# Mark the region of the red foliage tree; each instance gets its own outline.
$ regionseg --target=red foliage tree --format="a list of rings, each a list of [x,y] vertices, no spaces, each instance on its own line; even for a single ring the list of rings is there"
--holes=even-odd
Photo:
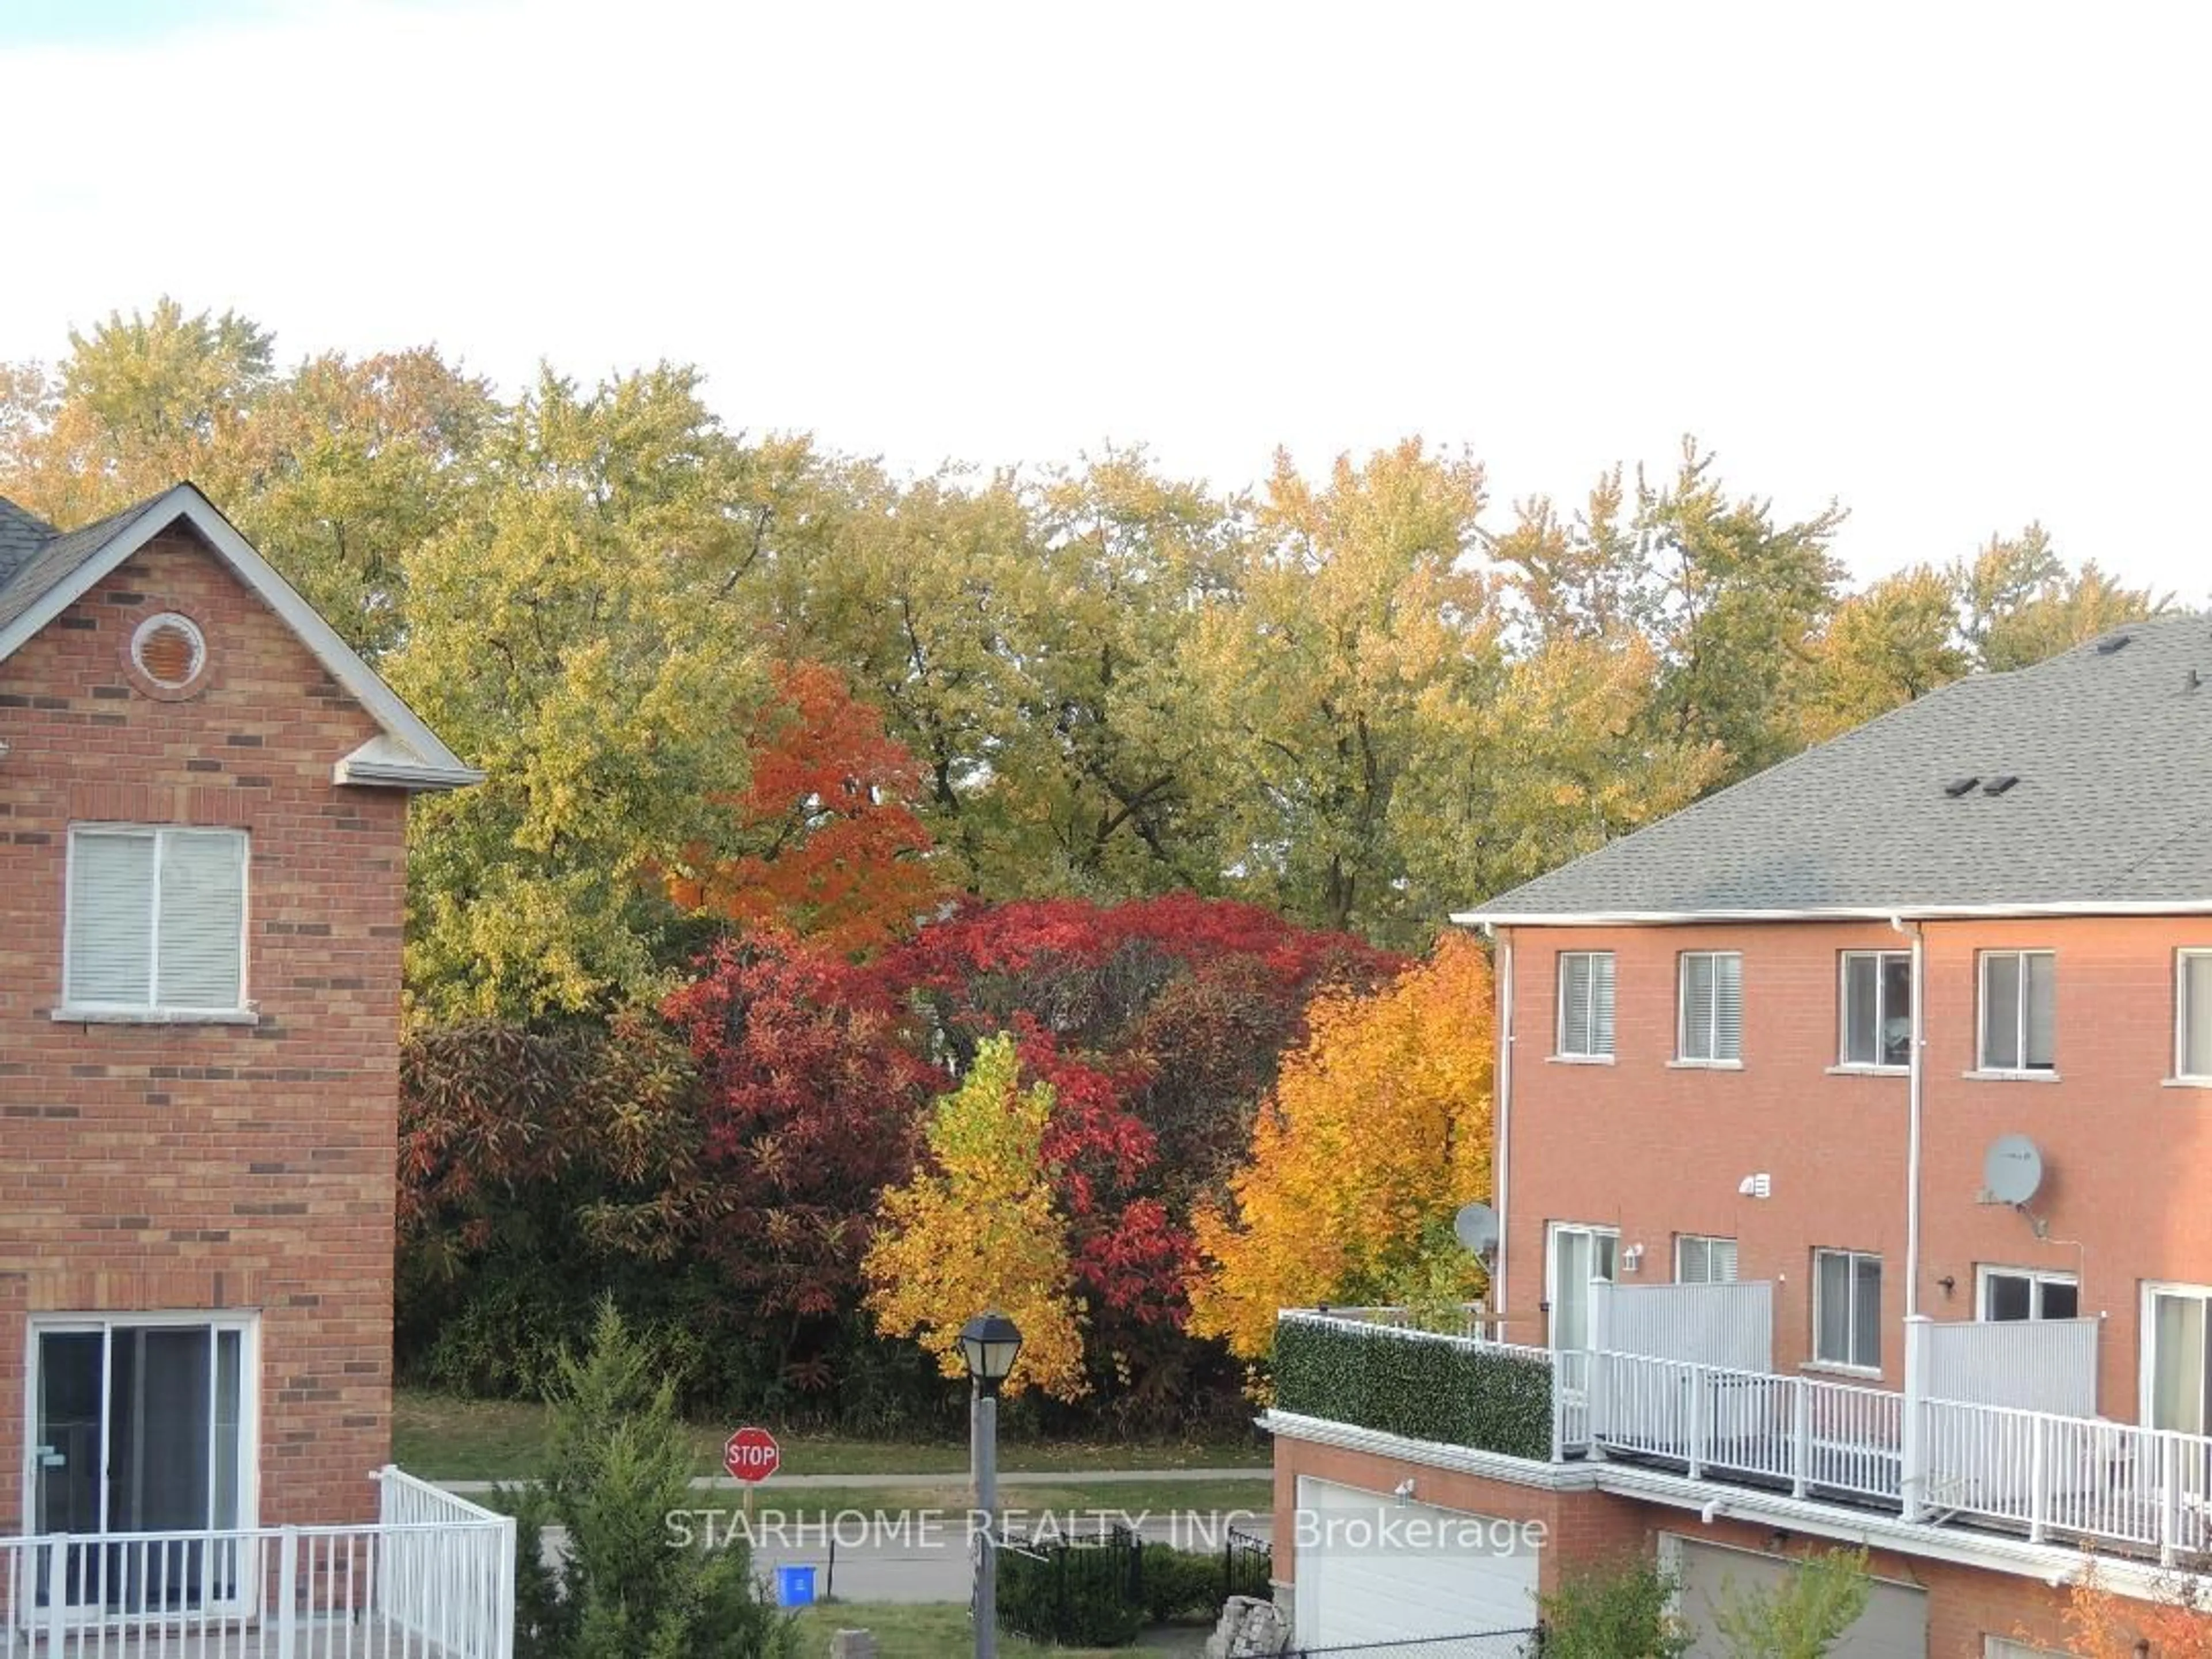
[[[734,817],[744,854],[717,862],[700,847],[687,848],[682,868],[669,882],[671,896],[679,907],[726,917],[750,930],[787,931],[838,953],[862,953],[907,935],[941,895],[941,879],[927,859],[932,840],[910,804],[919,787],[919,770],[910,751],[884,732],[879,711],[854,697],[842,673],[817,662],[777,664],[772,673],[775,693],[747,732],[750,780],[742,794],[720,799]]]
[[[792,1321],[794,1334],[807,1322],[828,1321],[854,1307],[878,1193],[912,1173],[922,1107],[944,1080],[915,1054],[896,1002],[884,981],[821,947],[771,936],[726,945],[708,959],[697,981],[670,999],[664,1010],[687,1042],[698,1077],[699,1155],[684,1200],[695,1221],[697,1249],[717,1266],[753,1317]],[[787,1373],[805,1387],[831,1380],[798,1336]]]

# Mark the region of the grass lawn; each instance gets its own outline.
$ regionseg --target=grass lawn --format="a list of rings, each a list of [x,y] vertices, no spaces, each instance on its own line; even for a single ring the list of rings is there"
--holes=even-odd
[[[799,1617],[800,1659],[821,1659],[828,1651],[830,1637],[840,1628],[867,1629],[876,1634],[880,1659],[943,1659],[972,1651],[973,1629],[966,1607],[958,1604],[830,1603],[805,1609]],[[1121,1659],[1135,1651],[1200,1653],[1206,1632],[1175,1631],[1140,1641],[1139,1649],[1097,1650],[1042,1646],[1003,1633],[997,1649],[1002,1659]]]
[[[411,1474],[431,1480],[516,1479],[536,1472],[543,1455],[548,1415],[544,1407],[520,1402],[469,1401],[402,1389],[394,1395],[394,1461]],[[1006,1473],[1221,1468],[1266,1468],[1270,1460],[1267,1444],[1255,1434],[1225,1442],[1001,1443],[1000,1465]],[[884,1474],[965,1474],[969,1456],[964,1442],[916,1443],[782,1434],[782,1473],[796,1475],[865,1475]],[[695,1425],[695,1465],[699,1474],[720,1474],[721,1445],[733,1424]]]

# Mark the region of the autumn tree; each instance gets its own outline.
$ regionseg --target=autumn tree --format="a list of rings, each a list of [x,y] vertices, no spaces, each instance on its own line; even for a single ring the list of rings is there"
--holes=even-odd
[[[1814,688],[1808,704],[1806,738],[1821,742],[1957,679],[1968,672],[1972,662],[1961,640],[1954,589],[1942,574],[1925,565],[1884,578],[1839,603],[1810,650]]]
[[[51,370],[37,364],[16,365],[0,384],[0,491],[56,525],[72,526],[88,523],[188,478],[211,479],[211,459],[224,448],[274,378],[273,338],[264,329],[235,313],[186,314],[179,302],[164,295],[147,312],[114,313],[88,330],[70,331],[70,355]]]
[[[688,1252],[714,1264],[758,1356],[779,1383],[807,1394],[853,1385],[841,1325],[861,1297],[863,1261],[874,1237],[878,1194],[912,1180],[934,1073],[908,1042],[904,1011],[886,986],[818,941],[803,944],[771,934],[723,945],[665,1009],[688,1047],[697,1079],[696,1152],[688,1165],[671,1171],[659,1200],[631,1217],[637,1249],[673,1228]]]
[[[961,1325],[975,1313],[995,1309],[1009,1316],[1024,1334],[1023,1349],[1006,1386],[1011,1394],[1033,1387],[1063,1401],[1079,1398],[1086,1389],[1079,1311],[1072,1290],[1064,1221],[1056,1211],[1044,1148],[1055,1098],[1047,1084],[1024,1085],[1012,1038],[1000,1036],[981,1044],[958,1087],[939,1097],[927,1124],[927,1162],[911,1182],[883,1194],[878,1236],[865,1258],[869,1306],[882,1333],[916,1339],[948,1377],[963,1374],[957,1340]]]
[[[1994,537],[1972,557],[1955,562],[1950,571],[1964,642],[1978,667],[1994,672],[2024,667],[2115,629],[2169,607],[2170,598],[2120,586],[2093,562],[2074,570],[2066,565],[2041,524],[2031,524],[2014,538]]]
[[[1456,1244],[1450,1224],[1459,1206],[1491,1196],[1492,1032],[1491,978],[1486,954],[1478,941],[1456,933],[1442,938],[1430,960],[1369,997],[1324,997],[1310,1013],[1308,1042],[1285,1063],[1273,1097],[1255,1126],[1249,1163],[1231,1182],[1233,1208],[1202,1210],[1196,1224],[1203,1269],[1192,1291],[1194,1331],[1224,1338],[1237,1354],[1259,1358],[1270,1350],[1278,1310],[1320,1303],[1433,1302],[1473,1295],[1483,1287],[1480,1266]]]
[[[918,786],[918,769],[906,747],[885,734],[878,712],[853,697],[841,672],[818,662],[775,664],[768,696],[754,714],[745,743],[749,778],[743,791],[717,799],[732,815],[738,853],[716,861],[696,842],[670,874],[670,891],[680,908],[712,913],[746,929],[792,933],[833,952],[862,953],[909,934],[942,893],[942,877],[928,860],[931,840],[911,804]]]
[[[1407,905],[1405,845],[1393,822],[1393,799],[1405,779],[1443,747],[1449,710],[1485,693],[1498,659],[1499,625],[1489,583],[1470,567],[1484,496],[1483,471],[1471,459],[1436,454],[1413,440],[1358,465],[1340,457],[1324,486],[1309,481],[1279,454],[1242,561],[1236,600],[1206,609],[1192,656],[1200,720],[1216,739],[1210,763],[1232,785],[1221,854],[1228,890],[1328,930],[1355,928],[1376,939],[1418,941],[1437,925],[1435,913]]]
[[[729,820],[716,801],[741,794],[746,784],[744,724],[761,696],[758,650],[735,591],[752,544],[749,525],[729,507],[747,491],[753,460],[699,401],[696,375],[665,368],[585,391],[547,375],[502,427],[487,459],[495,477],[454,524],[407,554],[407,643],[385,664],[397,688],[459,752],[489,775],[483,786],[419,803],[412,820],[408,973],[417,1006],[437,1016],[532,1018],[600,1010],[665,994],[682,951],[669,934],[675,914],[653,874],[677,848],[723,847]]]
[[[2179,1572],[2161,1575],[2149,1596],[2124,1596],[2112,1588],[2109,1576],[2093,1560],[2079,1580],[2069,1586],[2062,1617],[2065,1633],[2063,1652],[2085,1659],[2137,1659],[2147,1651],[2161,1659],[2212,1659],[2212,1596],[2207,1596],[2203,1578]]]

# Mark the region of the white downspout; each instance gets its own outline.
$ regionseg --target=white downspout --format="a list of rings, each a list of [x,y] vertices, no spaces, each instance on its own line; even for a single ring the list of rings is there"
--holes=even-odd
[[[1909,928],[1911,943],[1911,1010],[1908,1077],[1907,1218],[1905,1273],[1905,1317],[1913,1318],[1919,1313],[1924,1015],[1924,942],[1923,925],[1915,921]],[[1891,927],[1902,935],[1908,927],[1900,917],[1892,917]]]
[[[1495,1077],[1495,1149],[1493,1163],[1494,1196],[1498,1218],[1498,1236],[1489,1291],[1490,1311],[1494,1323],[1503,1320],[1510,1231],[1508,1199],[1514,1000],[1513,946],[1510,933],[1501,939],[1490,924],[1485,923],[1482,931],[1496,943],[1498,1035]],[[1501,1326],[1497,1326],[1498,1340],[1507,1340]]]

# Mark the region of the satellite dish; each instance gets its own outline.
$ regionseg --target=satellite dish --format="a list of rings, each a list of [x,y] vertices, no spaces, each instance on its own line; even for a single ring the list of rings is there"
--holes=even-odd
[[[2039,1190],[2044,1176],[2044,1162],[2039,1150],[2028,1137],[2017,1133],[2003,1135],[1990,1144],[1984,1156],[1984,1184],[1988,1200],[2019,1207],[2029,1202]]]
[[[1454,1224],[1455,1235],[1463,1247],[1472,1254],[1483,1256],[1495,1248],[1499,1231],[1497,1212],[1489,1206],[1476,1201],[1462,1206],[1456,1213]]]

